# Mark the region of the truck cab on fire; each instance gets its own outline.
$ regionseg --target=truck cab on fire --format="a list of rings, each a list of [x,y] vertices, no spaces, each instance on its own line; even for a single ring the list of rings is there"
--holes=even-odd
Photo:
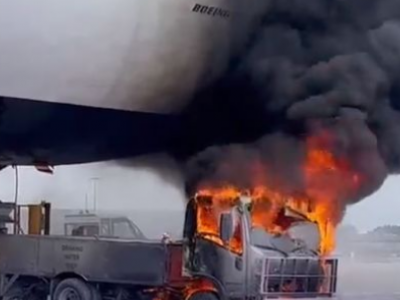
[[[263,228],[254,227],[252,223],[251,206],[242,201],[237,200],[234,207],[224,210],[219,208],[215,215],[215,206],[210,198],[204,197],[197,197],[187,208],[183,247],[185,255],[184,273],[188,276],[207,276],[221,288],[228,298],[241,299],[252,299],[274,297],[311,297],[332,296],[336,291],[337,259],[327,259],[321,260],[318,254],[318,227],[300,214],[287,208],[283,211],[286,222],[291,223],[286,232],[278,234],[270,234]],[[204,221],[205,214],[214,214],[214,225],[211,220]]]

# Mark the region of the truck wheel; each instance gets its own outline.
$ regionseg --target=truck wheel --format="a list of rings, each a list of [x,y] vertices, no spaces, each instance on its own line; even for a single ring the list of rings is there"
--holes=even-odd
[[[208,292],[197,292],[193,294],[186,300],[219,300],[219,299],[214,293]]]
[[[59,283],[55,289],[53,299],[56,300],[98,300],[93,293],[91,288],[88,284],[81,280],[76,278],[71,278],[63,280]]]

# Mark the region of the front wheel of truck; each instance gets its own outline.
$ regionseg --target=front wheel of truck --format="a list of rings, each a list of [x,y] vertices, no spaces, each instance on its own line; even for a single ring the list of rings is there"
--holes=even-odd
[[[56,286],[53,297],[54,300],[98,300],[93,295],[91,287],[84,281],[77,278],[70,278],[63,280]]]
[[[187,300],[219,300],[219,298],[214,293],[210,292],[196,292],[187,298]]]

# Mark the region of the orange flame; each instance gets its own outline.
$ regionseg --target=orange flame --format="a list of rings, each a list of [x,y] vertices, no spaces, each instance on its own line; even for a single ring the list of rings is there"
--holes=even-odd
[[[154,288],[145,290],[145,292],[153,295],[152,300],[168,300],[177,299],[177,295],[179,295],[179,299],[183,299],[186,300],[191,298],[195,294],[200,292],[205,293],[218,293],[218,291],[214,284],[208,280],[204,278],[193,278],[186,281],[184,287],[176,289],[164,288]]]
[[[198,195],[206,197],[211,201],[208,205],[200,205],[197,216],[198,224],[198,233],[222,245],[224,245],[219,237],[219,216],[224,212],[228,211],[234,206],[240,195],[246,194],[250,195],[252,208],[251,210],[252,226],[263,228],[273,234],[284,233],[292,221],[281,213],[286,206],[294,209],[318,224],[321,237],[320,251],[323,256],[332,252],[335,246],[335,230],[341,218],[341,214],[345,207],[346,199],[354,193],[359,185],[360,178],[350,167],[346,160],[331,151],[333,142],[330,136],[325,131],[307,139],[307,150],[302,169],[304,181],[304,189],[300,195],[279,190],[268,186],[268,182],[260,183],[260,172],[255,172],[254,179],[256,186],[249,191],[242,191],[232,186],[221,188],[212,188],[200,190]],[[227,247],[240,252],[241,242],[236,234]],[[253,170],[259,170],[258,166]]]
[[[225,189],[213,190],[201,190],[196,197],[198,209],[197,210],[197,233],[201,235],[202,237],[212,241],[222,246],[225,246],[234,252],[239,254],[242,253],[241,227],[239,222],[236,223],[233,236],[226,246],[219,236],[219,219],[222,213],[229,212],[231,208],[235,205],[239,198],[240,194],[235,188],[227,188]]]
[[[320,132],[319,134],[308,139],[307,144],[307,154],[304,166],[305,177],[306,193],[313,201],[313,209],[306,215],[312,220],[318,223],[321,235],[321,253],[329,253],[334,250],[335,244],[335,235],[336,227],[340,221],[341,214],[345,208],[346,200],[359,188],[359,176],[350,167],[347,161],[342,157],[338,155],[334,155],[330,149],[332,149],[332,138],[328,132]]]
[[[210,281],[203,279],[195,279],[187,284],[183,292],[185,300],[188,299],[194,294],[198,292],[217,292],[216,288],[215,287]]]

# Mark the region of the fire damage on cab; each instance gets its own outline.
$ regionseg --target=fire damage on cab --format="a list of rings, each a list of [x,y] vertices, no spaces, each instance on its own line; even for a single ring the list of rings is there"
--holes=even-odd
[[[197,196],[191,199],[187,207],[185,225],[183,248],[184,256],[184,274],[206,278],[215,284],[215,288],[230,298],[235,298],[239,299],[256,297],[261,295],[265,297],[305,297],[330,296],[336,292],[336,283],[337,261],[327,257],[323,257],[320,252],[306,241],[290,236],[289,232],[291,227],[300,224],[309,225],[311,229],[319,228],[305,216],[289,206],[281,207],[275,217],[275,226],[280,228],[279,232],[269,232],[263,227],[258,226],[256,217],[260,208],[255,201],[237,196],[225,195],[223,199],[218,195],[211,195],[200,192]],[[269,211],[271,207],[264,206]]]

